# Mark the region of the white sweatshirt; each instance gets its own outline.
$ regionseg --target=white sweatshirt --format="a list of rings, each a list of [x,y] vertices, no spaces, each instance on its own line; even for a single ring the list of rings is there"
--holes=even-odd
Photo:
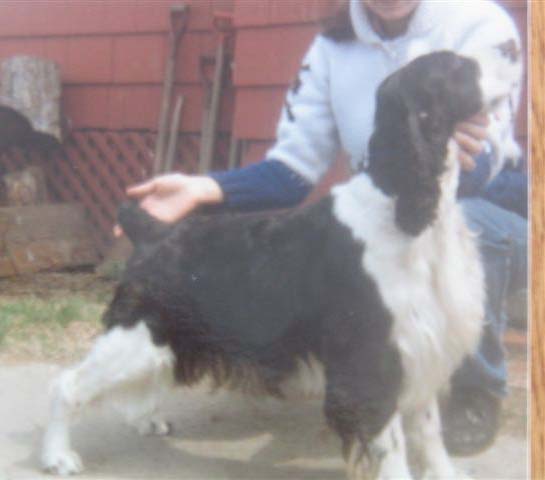
[[[513,40],[520,50],[520,40],[514,23],[506,12],[491,0],[421,0],[404,35],[393,39],[381,39],[372,29],[360,0],[350,0],[350,16],[357,40],[336,41],[321,35],[317,36],[303,60],[297,89],[290,87],[277,129],[277,140],[265,158],[280,160],[307,180],[315,184],[327,170],[341,148],[347,153],[354,169],[366,162],[368,142],[372,132],[375,106],[375,93],[381,81],[387,76],[420,55],[444,49],[467,55]],[[520,85],[513,90],[511,98],[493,121],[499,121],[512,139],[514,115],[519,100]],[[495,174],[501,169],[501,164],[491,167]]]

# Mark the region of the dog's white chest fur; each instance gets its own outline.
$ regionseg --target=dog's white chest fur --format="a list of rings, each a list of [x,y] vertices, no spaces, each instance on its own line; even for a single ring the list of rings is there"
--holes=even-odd
[[[362,174],[345,185],[334,189],[335,216],[351,230],[353,238],[365,244],[361,268],[374,279],[384,303],[393,316],[392,339],[400,353],[404,371],[403,389],[399,404],[402,410],[409,410],[424,404],[447,382],[449,377],[465,356],[476,348],[483,319],[483,292],[480,260],[472,237],[455,202],[454,192],[444,192],[436,221],[419,236],[413,237],[399,230],[395,223],[395,198],[387,197],[374,186],[370,178]],[[452,182],[446,178],[442,188],[452,190]]]

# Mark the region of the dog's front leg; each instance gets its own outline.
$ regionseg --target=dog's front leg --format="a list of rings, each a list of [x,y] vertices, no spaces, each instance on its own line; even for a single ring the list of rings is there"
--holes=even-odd
[[[377,341],[367,332],[360,337],[354,334],[343,341],[340,335],[330,338],[326,360],[326,396],[324,408],[327,420],[342,439],[347,466],[347,472],[349,480],[411,480],[406,456],[406,444],[401,423],[401,417],[397,407],[399,390],[401,386],[401,367],[397,353],[393,347],[389,348]]]
[[[75,370],[68,370],[63,373],[53,386],[49,421],[44,438],[42,456],[42,464],[45,469],[50,472],[59,474],[63,476],[79,473],[83,468],[82,462],[78,454],[71,449],[69,427],[74,408],[71,404],[72,391],[74,387],[74,382]]]
[[[159,347],[154,344],[147,326],[142,322],[131,328],[115,327],[100,337],[85,360],[74,368],[63,372],[53,387],[50,421],[45,434],[42,455],[42,465],[47,471],[64,475],[76,474],[82,470],[82,463],[77,453],[71,449],[69,429],[72,416],[91,403],[100,400],[106,400],[118,397],[124,398],[123,393],[129,391],[133,394],[140,390],[134,386],[155,384],[155,379],[169,377],[172,372],[173,357],[169,347]],[[136,409],[142,413],[142,404]]]
[[[444,446],[441,431],[441,423],[437,401],[435,399],[426,405],[416,410],[412,414],[407,415],[405,424],[406,428],[408,441],[422,463],[424,478],[427,480],[459,480],[466,478],[463,474],[457,471],[452,463]]]
[[[411,476],[407,462],[406,447],[400,414],[396,412],[378,436],[367,442],[355,436],[350,446],[347,461],[347,472],[349,480],[411,480]]]

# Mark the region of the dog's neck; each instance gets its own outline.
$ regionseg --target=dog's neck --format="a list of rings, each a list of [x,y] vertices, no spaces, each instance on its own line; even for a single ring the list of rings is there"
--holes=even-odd
[[[456,141],[451,138],[447,144],[446,169],[444,173],[442,174],[440,182],[441,194],[441,203],[447,202],[451,203],[456,201],[459,182],[460,170],[461,170],[459,158],[460,149]]]
[[[459,158],[459,153],[460,149],[457,143],[452,138],[447,145],[447,152],[445,164],[446,168],[441,176],[439,184],[440,194],[436,213],[436,217],[433,224],[441,228],[442,223],[449,223],[453,210],[457,208],[457,195],[459,183],[459,177],[461,168]]]

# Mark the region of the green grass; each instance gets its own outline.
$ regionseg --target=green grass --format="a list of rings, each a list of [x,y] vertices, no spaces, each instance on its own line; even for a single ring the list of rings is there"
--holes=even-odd
[[[88,324],[98,331],[101,315],[105,306],[105,302],[94,300],[78,295],[66,295],[62,297],[43,299],[32,296],[18,297],[0,297],[0,348],[5,347],[8,342],[10,346],[25,342],[39,344],[48,347],[61,344],[66,332],[73,323],[82,324]]]

